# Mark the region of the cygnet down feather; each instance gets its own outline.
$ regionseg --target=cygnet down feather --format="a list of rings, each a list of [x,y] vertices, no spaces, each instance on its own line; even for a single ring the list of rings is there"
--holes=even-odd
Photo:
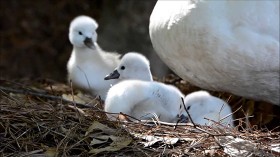
[[[214,121],[226,126],[228,125],[232,127],[234,126],[233,123],[232,111],[230,107],[226,102],[221,99],[211,95],[208,92],[204,91],[199,91],[188,94],[184,99],[184,103],[194,123],[202,125],[209,125],[213,124],[212,122],[204,118],[207,118]]]
[[[175,87],[171,85],[167,85],[159,82],[144,81],[138,80],[127,80],[119,83],[111,87],[108,93],[107,97],[105,101],[105,111],[111,113],[118,113],[122,112],[123,113],[131,116],[135,118],[143,120],[153,118],[158,117],[160,121],[171,122],[176,122],[178,113],[180,109],[180,105],[183,103],[182,100],[183,94]],[[112,120],[116,120],[118,116],[114,114],[107,114],[108,118]]]
[[[103,79],[107,80],[112,79],[125,80],[129,80],[133,79],[147,81],[153,81],[152,75],[150,69],[150,65],[149,61],[144,55],[134,52],[129,52],[123,56],[120,62],[120,63],[112,73],[108,75]]]
[[[92,95],[98,95],[104,100],[108,91],[111,86],[117,82],[117,80],[113,80],[105,81],[104,76],[113,71],[116,66],[119,65],[120,60],[119,59],[120,55],[115,53],[109,53],[105,52],[98,46],[97,41],[97,36],[96,29],[99,27],[95,20],[87,16],[78,16],[71,22],[69,32],[69,40],[73,46],[73,50],[70,58],[67,65],[68,75],[68,80],[73,82],[73,86],[77,87],[83,90],[91,92]]]

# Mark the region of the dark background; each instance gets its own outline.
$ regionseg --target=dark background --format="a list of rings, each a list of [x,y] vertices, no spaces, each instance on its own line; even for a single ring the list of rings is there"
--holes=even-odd
[[[38,1],[28,0],[21,1],[17,0],[0,0],[0,17],[1,21],[0,26],[1,39],[0,64],[0,77],[7,79],[30,78],[48,78],[59,81],[66,82],[66,64],[70,56],[72,50],[72,46],[68,39],[68,31],[71,20],[79,15],[87,15],[93,17],[99,23],[99,27],[97,31],[98,35],[98,43],[105,51],[116,51],[120,53],[124,53],[130,51],[137,51],[145,54],[151,61],[152,71],[154,75],[161,77],[166,74],[167,69],[156,55],[150,42],[148,26],[149,26],[149,17],[157,0],[82,0],[78,1],[74,0],[58,0],[60,1],[42,0]]]
[[[156,55],[151,44],[148,27],[149,27],[149,18],[157,0],[61,0],[57,1],[53,0],[42,0],[38,1],[30,0],[0,0],[0,79],[9,80],[25,79],[29,80],[38,79],[49,79],[66,83],[66,64],[70,56],[72,50],[72,46],[68,39],[68,31],[70,23],[77,15],[87,15],[93,17],[99,23],[98,34],[98,43],[105,51],[116,51],[120,53],[124,53],[130,51],[136,51],[144,53],[150,60],[152,68],[153,75],[160,77],[164,76],[169,72]],[[257,116],[253,120],[253,124],[257,124],[262,119],[269,122],[273,114],[278,127],[279,123],[279,107],[261,102],[248,101],[242,98],[237,97],[229,103],[235,111],[241,105],[245,106],[245,110],[253,111]],[[180,88],[185,94],[195,90],[183,87],[185,88]],[[240,117],[244,117],[244,112],[240,112]],[[216,92],[216,96],[222,95]],[[225,95],[225,100],[229,97]],[[176,84],[180,86],[184,84]]]

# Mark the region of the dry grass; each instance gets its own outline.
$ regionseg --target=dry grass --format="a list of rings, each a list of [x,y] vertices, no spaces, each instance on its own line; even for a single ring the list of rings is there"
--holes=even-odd
[[[90,125],[95,121],[102,123],[115,131],[114,135],[121,136],[129,136],[134,139],[128,146],[120,150],[111,152],[102,152],[97,155],[104,156],[176,156],[229,156],[225,151],[226,146],[225,141],[229,141],[228,137],[240,138],[244,140],[248,143],[248,147],[242,148],[255,156],[279,156],[280,154],[272,150],[271,143],[280,144],[280,134],[279,129],[270,130],[280,125],[277,123],[273,123],[270,129],[263,127],[257,129],[249,124],[245,129],[244,121],[240,120],[240,126],[233,129],[228,128],[218,129],[214,127],[202,127],[186,124],[175,126],[164,124],[140,122],[112,122],[107,119],[105,113],[102,111],[103,103],[97,99],[87,99],[86,103],[75,103],[62,99],[61,95],[68,93],[71,97],[72,90],[68,86],[48,80],[22,80],[14,82],[4,80],[0,80],[1,85],[0,94],[0,152],[1,156],[90,156],[89,152],[94,148],[103,148],[113,142],[109,140],[99,145],[91,145],[92,136],[85,135],[88,130]],[[199,89],[192,86],[173,76],[160,81],[176,85],[186,94]],[[228,98],[230,104],[234,104],[233,109],[248,103],[250,100],[223,93],[212,93],[227,100]],[[275,121],[279,122],[278,118],[275,116],[270,122]],[[175,141],[168,143],[173,137]],[[152,144],[151,138],[155,138]],[[145,144],[150,146],[144,147]],[[253,102],[253,106],[257,102]],[[253,115],[255,110],[252,110]]]

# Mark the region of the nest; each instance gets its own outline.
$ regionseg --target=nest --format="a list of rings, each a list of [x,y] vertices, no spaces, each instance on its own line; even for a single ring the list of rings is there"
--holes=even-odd
[[[258,115],[259,111],[256,106],[261,106],[262,102],[257,102],[225,93],[218,93],[212,92],[212,94],[220,97],[229,102],[233,110],[242,107],[234,116],[238,118],[237,124],[237,128],[197,126],[191,123],[186,123],[173,124],[156,121],[149,121],[127,122],[123,121],[113,122],[108,120],[106,114],[103,110],[103,102],[97,98],[92,98],[73,90],[67,85],[50,80],[43,79],[37,80],[25,80],[17,80],[13,81],[1,80],[0,95],[0,120],[0,150],[1,156],[93,156],[97,155],[108,156],[185,156],[280,156],[280,142],[279,119],[276,115],[280,108],[276,109],[272,105],[265,108],[272,108],[269,115],[256,116],[245,123],[243,116]],[[177,85],[184,93],[188,93],[199,89],[192,86],[175,76],[171,75],[160,81],[167,83]],[[272,128],[267,127],[271,123]]]

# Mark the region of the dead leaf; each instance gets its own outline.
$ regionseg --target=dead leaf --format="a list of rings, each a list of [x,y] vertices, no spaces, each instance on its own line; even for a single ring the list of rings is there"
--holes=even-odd
[[[44,153],[45,156],[48,157],[54,157],[58,155],[58,152],[56,148],[52,147],[48,148],[47,149]]]
[[[91,142],[90,145],[93,146],[93,145],[105,143],[109,140],[110,136],[106,135],[100,135],[99,133],[99,136],[95,136]]]
[[[240,157],[251,156],[253,151],[255,154],[256,152],[256,144],[250,141],[239,138],[235,138],[231,136],[226,136],[224,137],[219,137],[218,139],[220,143],[223,147],[224,148],[224,152],[231,156],[236,156]]]
[[[96,154],[106,151],[111,151],[109,152],[121,150],[122,149],[129,145],[132,141],[132,138],[127,136],[116,136],[112,135],[108,137],[112,140],[114,141],[108,146],[103,148],[95,149],[91,149],[89,153],[92,154],[96,155]]]
[[[105,143],[110,139],[113,141],[109,146],[101,148],[97,148],[91,149],[89,153],[93,154],[97,154],[101,152],[108,151],[117,151],[125,147],[131,143],[132,139],[131,137],[127,136],[117,136],[116,133],[116,129],[113,129],[107,126],[96,121],[94,121],[85,134],[86,137],[87,135],[88,137],[89,133],[92,138],[91,145],[93,145]],[[101,130],[102,132],[103,133],[98,133],[92,134],[90,133],[97,130]],[[107,134],[109,135],[106,135]]]
[[[144,140],[148,142],[139,142],[141,143],[145,146],[143,147],[148,147],[153,145],[158,142],[162,142],[166,144],[171,145],[175,144],[180,140],[185,140],[182,138],[183,139],[178,138],[168,137],[159,137],[151,135],[145,135],[136,133],[132,133],[132,134],[135,138],[139,138]],[[188,140],[187,138],[186,140]]]
[[[100,130],[105,133],[110,135],[114,135],[116,133],[116,129],[113,129],[107,126],[96,121],[94,121],[91,126],[90,126],[85,134],[85,136],[86,136],[90,135],[88,134],[96,130]]]
[[[22,94],[14,93],[9,93],[9,96],[15,99],[20,100],[26,100],[26,95]]]
[[[83,110],[77,107],[70,105],[67,106],[67,107],[75,111],[77,111],[81,114],[85,116],[88,116]]]
[[[272,121],[275,115],[273,115],[273,105],[265,102],[262,102],[258,104],[258,108],[260,112],[258,112],[259,122],[259,124],[263,125],[268,123]]]
[[[280,153],[280,143],[276,144],[271,144],[271,150],[276,152],[279,153]]]
[[[76,95],[68,94],[62,94],[62,98],[69,101],[75,101],[77,103],[86,104],[86,102],[82,99]]]
[[[254,110],[255,102],[251,100],[250,99],[247,103],[246,101],[246,114],[249,116],[253,114],[254,112]]]
[[[50,91],[50,92],[54,91],[59,92],[65,92],[63,93],[68,92],[72,91],[68,88],[70,87],[64,84],[58,83],[54,84],[53,84],[46,87],[43,89]]]

